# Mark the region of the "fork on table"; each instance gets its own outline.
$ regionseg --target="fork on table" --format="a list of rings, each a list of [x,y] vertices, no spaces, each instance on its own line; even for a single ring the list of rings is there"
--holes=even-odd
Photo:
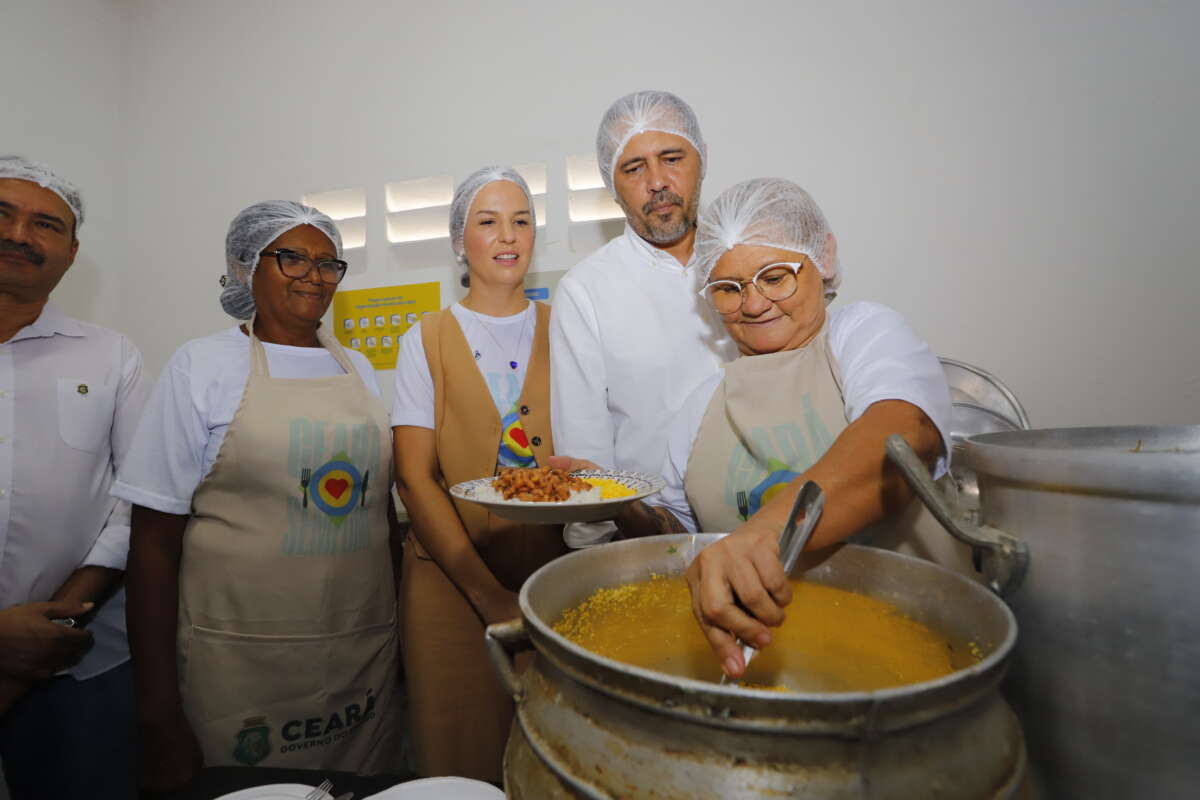
[[[736,492],[736,502],[739,513],[742,520],[747,520],[749,515],[749,511],[748,496],[746,490],[740,490]]]
[[[300,480],[300,484],[302,491],[302,507],[307,509],[308,492],[308,488],[312,475],[312,469],[306,467],[301,469]]]
[[[330,791],[333,785],[331,781],[327,779],[317,786],[304,796],[303,800],[325,800],[331,795]]]

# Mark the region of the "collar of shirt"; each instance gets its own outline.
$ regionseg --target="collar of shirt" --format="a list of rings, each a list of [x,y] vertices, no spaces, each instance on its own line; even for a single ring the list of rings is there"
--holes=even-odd
[[[46,338],[59,334],[74,337],[85,337],[85,332],[78,322],[65,315],[53,302],[47,302],[38,318],[32,323],[21,329],[10,339],[9,343],[25,339]]]
[[[634,231],[630,224],[626,222],[624,236],[637,253],[642,254],[650,261],[652,266],[669,270],[675,272],[689,272],[696,262],[696,257],[694,248],[686,265],[681,265],[675,257],[666,251],[656,247],[645,240]]]

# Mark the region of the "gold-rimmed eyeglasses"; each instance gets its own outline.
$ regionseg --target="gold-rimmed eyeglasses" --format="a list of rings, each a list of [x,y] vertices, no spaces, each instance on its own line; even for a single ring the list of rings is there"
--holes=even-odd
[[[280,248],[275,250],[262,253],[262,256],[270,256],[275,258],[281,272],[287,277],[294,279],[300,279],[306,277],[315,267],[320,278],[326,283],[337,284],[342,280],[348,268],[347,262],[339,259],[325,259],[318,261],[288,249]]]
[[[797,273],[805,266],[805,262],[776,262],[762,267],[752,278],[745,280],[723,279],[709,282],[699,292],[719,314],[731,314],[739,311],[745,300],[747,286],[752,285],[765,299],[775,302],[784,300],[790,297],[796,292],[798,284]]]

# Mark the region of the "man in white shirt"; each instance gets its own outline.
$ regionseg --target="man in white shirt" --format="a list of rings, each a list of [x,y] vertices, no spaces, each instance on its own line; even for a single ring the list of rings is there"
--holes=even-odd
[[[0,157],[0,757],[12,800],[52,797],[127,798],[135,796],[133,688],[125,633],[123,577],[129,536],[129,505],[108,495],[114,474],[130,442],[145,396],[140,352],[121,334],[67,317],[47,299],[75,258],[83,215],[79,191],[44,166],[18,157]]]
[[[667,424],[693,389],[737,354],[723,327],[701,300],[693,258],[696,218],[707,153],[694,112],[683,100],[668,92],[644,91],[621,97],[606,112],[597,135],[597,160],[603,179],[626,214],[625,232],[574,266],[560,282],[555,298],[551,326],[552,417],[556,451],[570,457],[587,460],[603,467],[659,474],[665,458]],[[565,534],[569,546],[580,547],[608,540],[616,528],[610,523],[569,525]]]

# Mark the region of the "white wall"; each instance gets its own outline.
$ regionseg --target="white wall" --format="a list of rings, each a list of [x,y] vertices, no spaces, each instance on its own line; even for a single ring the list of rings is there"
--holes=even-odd
[[[85,197],[85,223],[80,232],[81,252],[53,297],[69,313],[87,319],[113,319],[122,300],[120,289],[125,250],[124,177],[121,161],[126,149],[126,97],[122,86],[124,46],[131,32],[124,5],[111,0],[23,2],[0,0],[0,153],[24,155],[48,162],[79,186]]]
[[[18,148],[56,163],[87,187],[95,216],[84,243],[103,280],[64,287],[72,307],[131,334],[155,371],[179,343],[228,323],[216,303],[225,228],[235,211],[256,200],[362,185],[369,192],[367,271],[350,279],[350,287],[452,276],[448,253],[440,270],[395,270],[383,230],[383,183],[444,173],[460,177],[485,162],[546,162],[550,169],[550,224],[541,234],[539,269],[561,269],[576,261],[565,219],[564,158],[592,151],[596,123],[609,101],[634,88],[666,87],[689,99],[699,114],[711,155],[705,198],[747,176],[778,175],[801,182],[822,203],[840,239],[846,279],[840,301],[871,298],[899,308],[940,353],[983,365],[1003,377],[1024,401],[1036,426],[1200,422],[1200,363],[1193,306],[1200,300],[1200,178],[1198,97],[1200,6],[1193,2],[843,2],[680,3],[404,3],[388,0],[209,2],[126,0],[115,16],[109,2],[77,3],[78,15],[26,11],[17,21],[34,31],[25,55],[56,66],[47,82],[35,78]],[[110,53],[118,17],[130,38]],[[100,42],[78,42],[80,28],[99,28]],[[40,36],[51,22],[69,33],[65,39]],[[116,136],[112,111],[129,101]]]

